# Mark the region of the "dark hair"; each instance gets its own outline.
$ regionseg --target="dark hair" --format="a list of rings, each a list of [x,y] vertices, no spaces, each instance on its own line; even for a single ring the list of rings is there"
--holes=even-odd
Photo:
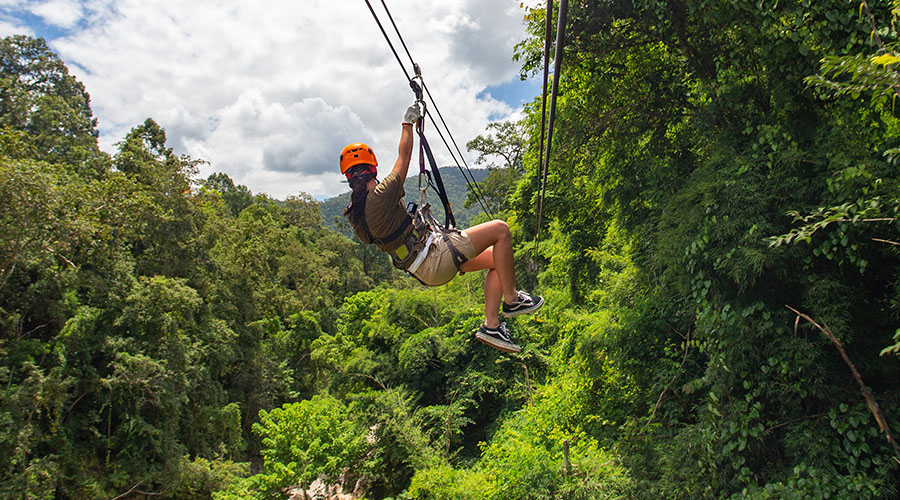
[[[346,208],[343,214],[355,226],[364,223],[364,219],[365,199],[367,195],[367,185],[369,181],[375,178],[375,174],[371,173],[367,168],[361,168],[356,172],[352,171],[360,166],[367,167],[366,165],[359,165],[351,168],[351,175],[348,181],[352,190],[351,197],[351,202]]]

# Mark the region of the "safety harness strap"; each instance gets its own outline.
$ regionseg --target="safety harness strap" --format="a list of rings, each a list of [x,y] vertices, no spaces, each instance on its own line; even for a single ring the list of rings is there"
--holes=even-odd
[[[445,212],[446,221],[445,225],[450,228],[457,226],[452,212],[450,203],[438,168],[431,149],[422,129],[424,127],[418,127],[417,130],[420,141],[420,164],[423,154],[427,158],[430,165],[432,175],[435,181],[437,191]],[[424,118],[419,121],[424,124]]]
[[[469,259],[459,251],[453,244],[448,235],[446,231],[440,230],[441,235],[446,243],[453,259],[454,264],[458,270],[461,270],[462,265]]]
[[[456,222],[452,213],[451,206],[440,173],[429,144],[424,134],[426,110],[422,92],[422,88],[414,79],[410,79],[409,83],[410,87],[416,96],[417,102],[422,104],[423,108],[422,116],[418,119],[415,128],[419,138],[419,158],[420,176],[428,174],[425,165],[426,156],[431,169],[431,176],[435,182],[435,188],[439,196],[445,212],[445,228],[452,228],[456,226]],[[413,65],[416,72],[416,78],[421,79],[421,73],[418,65]],[[423,199],[422,204],[427,204]]]
[[[364,216],[362,219],[362,226],[370,243],[381,245],[387,245],[392,243],[401,237],[409,226],[412,224],[412,218],[408,213],[401,225],[393,232],[389,235],[383,238],[375,238],[371,232]],[[368,192],[362,201],[362,213],[365,214],[365,204]]]
[[[459,230],[454,228],[447,229],[440,225],[430,210],[430,206],[427,205],[421,209],[425,216],[426,221],[432,226],[432,230],[439,232],[447,245],[453,259],[454,264],[461,272],[461,267],[468,259],[454,245],[448,235],[449,232],[459,232]]]
[[[367,234],[367,236],[371,242],[380,245],[388,245],[401,237],[406,230],[412,223],[412,218],[407,214],[403,222],[399,228],[385,238],[374,238],[367,225],[364,221],[363,223],[363,227]]]

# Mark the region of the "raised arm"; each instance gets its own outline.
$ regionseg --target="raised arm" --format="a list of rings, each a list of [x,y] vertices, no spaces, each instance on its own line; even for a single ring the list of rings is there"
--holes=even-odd
[[[421,117],[419,109],[417,104],[414,104],[405,111],[404,118],[399,146],[398,157],[393,167],[392,171],[398,173],[401,179],[405,179],[407,176],[412,153],[414,139],[413,134],[414,123]]]
[[[406,179],[413,149],[413,125],[410,123],[403,123],[399,146],[398,157],[393,167],[392,171],[397,172],[401,179]]]

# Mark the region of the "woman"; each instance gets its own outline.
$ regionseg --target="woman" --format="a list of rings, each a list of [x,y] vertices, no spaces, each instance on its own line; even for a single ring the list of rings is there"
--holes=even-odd
[[[381,182],[377,182],[377,162],[373,150],[363,143],[350,144],[344,148],[340,157],[341,172],[345,174],[352,189],[351,201],[344,213],[362,242],[375,244],[384,252],[390,254],[396,267],[406,270],[428,285],[444,284],[455,276],[458,271],[469,272],[488,269],[484,285],[485,309],[485,322],[476,333],[476,339],[505,352],[518,352],[522,349],[512,342],[505,322],[500,321],[499,314],[508,317],[535,312],[543,305],[543,297],[530,295],[516,289],[510,231],[505,221],[495,220],[480,224],[462,231],[448,231],[445,238],[416,225],[408,214],[403,201],[404,192],[403,185],[407,175],[413,147],[413,125],[421,116],[416,104],[407,108],[402,126],[398,157],[391,172]],[[458,269],[454,260],[454,253],[465,261]]]

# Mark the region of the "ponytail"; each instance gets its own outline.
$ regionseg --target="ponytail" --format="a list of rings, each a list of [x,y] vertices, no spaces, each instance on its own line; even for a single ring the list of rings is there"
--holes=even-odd
[[[360,175],[355,175],[349,178],[349,183],[352,189],[351,198],[351,202],[346,208],[343,214],[350,222],[354,227],[364,223],[365,200],[368,193],[367,185],[370,180],[375,178],[374,174],[367,172]]]

